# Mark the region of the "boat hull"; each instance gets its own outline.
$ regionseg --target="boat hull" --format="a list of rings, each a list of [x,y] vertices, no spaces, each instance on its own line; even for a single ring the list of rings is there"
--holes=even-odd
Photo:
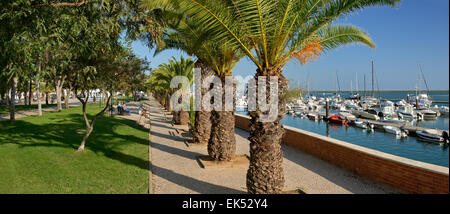
[[[417,131],[416,133],[419,138],[424,140],[436,142],[443,142],[444,140],[444,138],[436,134],[433,134],[421,131]]]

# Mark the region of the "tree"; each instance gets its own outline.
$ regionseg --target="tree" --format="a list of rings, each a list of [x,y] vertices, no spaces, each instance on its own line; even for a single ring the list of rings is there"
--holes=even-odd
[[[160,17],[168,27],[169,31],[163,41],[163,49],[161,50],[174,48],[182,50],[191,55],[195,55],[198,59],[196,63],[196,67],[201,69],[201,81],[197,84],[202,84],[206,78],[213,75],[220,78],[220,85],[214,84],[214,89],[224,94],[226,87],[226,78],[232,77],[232,70],[235,65],[243,56],[241,52],[235,49],[228,48],[227,44],[220,45],[212,42],[215,39],[209,38],[211,34],[205,29],[203,25],[179,12],[178,7],[161,7]],[[234,100],[230,103],[225,101],[225,96],[222,96],[222,100],[215,100],[216,103],[220,102],[222,109],[219,110],[207,111],[203,109],[197,109],[196,118],[193,135],[194,142],[203,143],[208,143],[208,154],[212,159],[220,161],[229,161],[234,158],[236,147],[234,133]],[[159,8],[162,5],[157,1],[146,1],[144,6],[149,9]],[[204,96],[210,88],[202,88],[200,97]],[[225,105],[232,105],[233,110],[224,109]],[[200,98],[196,98],[196,102],[201,102]],[[233,93],[235,93],[235,88],[233,85]],[[157,50],[155,54],[160,53]]]
[[[194,62],[191,58],[185,59],[181,56],[180,60],[173,58],[167,63],[162,64],[150,74],[150,79],[149,84],[151,84],[153,89],[156,93],[164,94],[164,104],[167,110],[172,112],[173,116],[173,120],[176,124],[180,124],[184,125],[189,122],[189,113],[183,109],[181,109],[178,111],[172,111],[175,106],[171,106],[171,96],[178,90],[175,88],[171,88],[171,82],[176,76],[180,76],[187,77],[188,81],[188,86],[191,86],[193,82],[193,78]],[[185,90],[181,94],[187,95]],[[181,101],[181,98],[177,101]]]
[[[332,23],[338,18],[369,6],[385,5],[390,6],[396,6],[401,0],[259,0],[253,1],[213,0],[165,0],[165,2],[183,9],[184,13],[189,15],[199,23],[207,27],[210,34],[216,44],[226,43],[229,47],[239,49],[257,66],[254,89],[258,88],[258,77],[266,77],[262,87],[266,88],[265,100],[270,100],[271,91],[282,99],[285,95],[288,87],[288,82],[282,74],[283,68],[292,58],[296,58],[303,64],[307,63],[326,51],[352,43],[360,43],[373,48],[374,44],[366,32],[353,26]],[[251,117],[250,134],[250,165],[247,175],[247,188],[249,193],[280,193],[284,185],[284,178],[282,164],[281,140],[284,134],[284,129],[280,122],[286,112],[286,101],[278,98],[275,118],[268,122],[261,119],[269,112],[264,112],[257,108],[253,111],[248,111]],[[270,89],[270,76],[278,78],[274,86],[274,91]],[[256,90],[255,96],[258,102],[258,94]]]

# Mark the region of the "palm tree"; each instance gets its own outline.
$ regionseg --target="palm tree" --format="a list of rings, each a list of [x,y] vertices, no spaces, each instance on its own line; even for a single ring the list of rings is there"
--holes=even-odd
[[[293,58],[297,58],[303,65],[326,51],[352,43],[359,43],[374,48],[374,44],[366,32],[353,26],[333,23],[338,18],[369,6],[397,6],[400,0],[260,0],[248,1],[226,0],[161,0],[165,3],[178,8],[197,22],[205,26],[216,44],[226,43],[229,47],[241,50],[257,67],[255,78],[257,89],[258,85],[258,77],[278,76],[278,97],[283,98],[288,88],[288,82],[282,73],[284,66]],[[281,140],[284,134],[284,129],[280,122],[285,113],[285,100],[279,98],[276,118],[270,122],[260,122],[265,113],[258,109],[249,112],[251,117],[250,134],[250,166],[247,173],[247,188],[249,193],[280,193],[284,185],[284,178],[282,164]],[[266,78],[265,88],[270,93],[269,78]],[[266,94],[266,100],[271,99]]]
[[[176,91],[176,89],[170,87],[170,84],[173,78],[177,76],[183,76],[188,78],[189,82],[189,86],[191,86],[193,82],[193,76],[194,62],[191,58],[185,59],[182,56],[179,61],[174,58],[167,63],[163,63],[155,70],[150,74],[150,84],[153,85],[152,89],[159,93],[163,93],[165,97],[164,99],[165,101],[164,103],[167,110],[173,112],[173,119],[176,124],[180,124],[184,125],[188,123],[189,119],[189,113],[182,109],[178,112],[172,111],[173,106],[172,107],[170,103],[171,97]]]
[[[221,87],[218,85],[214,85],[218,91],[225,92],[226,77],[232,77],[232,70],[235,65],[244,55],[237,49],[230,49],[226,44],[220,45],[210,42],[214,40],[208,37],[211,35],[203,26],[198,24],[188,17],[178,14],[174,9],[170,10],[166,8],[163,12],[166,22],[172,30],[167,35],[164,40],[165,47],[161,50],[154,52],[156,54],[165,49],[174,48],[183,50],[190,55],[195,55],[198,59],[195,66],[201,68],[201,84],[209,75],[215,75],[221,79]],[[193,136],[194,142],[201,143],[208,143],[208,154],[212,159],[220,161],[230,161],[235,157],[236,145],[235,139],[234,122],[234,102],[232,103],[233,109],[230,111],[229,109],[214,110],[211,112],[201,109],[196,113],[196,119]],[[202,88],[201,93],[201,97],[207,93],[210,88]],[[222,96],[222,108],[226,105],[225,96]]]

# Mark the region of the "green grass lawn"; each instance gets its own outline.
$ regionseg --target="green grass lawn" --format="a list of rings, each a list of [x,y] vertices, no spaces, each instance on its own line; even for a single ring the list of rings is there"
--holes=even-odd
[[[30,106],[28,105],[16,105],[15,108],[16,111],[21,111],[25,110],[38,109],[38,105],[36,104],[34,104]],[[8,114],[9,112],[9,110],[6,110],[6,107],[2,105],[1,107],[0,105],[0,114]],[[45,105],[47,104],[42,104],[42,108],[55,107],[56,105],[57,104],[53,104]]]
[[[45,112],[42,117],[34,116],[19,119],[12,126],[9,121],[0,121],[0,194],[9,193],[133,193],[148,193],[148,131],[138,126],[132,121],[105,115],[97,119],[94,130],[86,144],[86,151],[82,153],[75,152],[83,137],[85,125],[81,112],[81,107],[77,107],[59,112]],[[88,110],[90,117],[100,110],[98,104],[90,104]]]

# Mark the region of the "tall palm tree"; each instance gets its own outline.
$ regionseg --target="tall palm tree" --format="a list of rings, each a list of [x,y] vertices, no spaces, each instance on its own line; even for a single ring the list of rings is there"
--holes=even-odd
[[[173,78],[177,76],[182,76],[187,77],[189,81],[188,86],[191,86],[193,82],[193,76],[194,62],[191,58],[185,59],[182,56],[179,61],[173,57],[173,59],[169,60],[169,63],[163,63],[155,70],[150,74],[150,84],[154,86],[151,87],[157,92],[163,93],[165,97],[165,106],[168,111],[172,111],[174,122],[178,124],[187,124],[189,120],[189,115],[187,111],[181,110],[177,112],[171,110],[174,107],[170,105],[171,96],[177,91],[175,88],[171,88],[170,84]]]
[[[197,57],[196,67],[201,68],[201,84],[209,75],[215,75],[221,79],[221,86],[215,85],[216,89],[224,94],[226,78],[232,76],[232,70],[235,65],[244,55],[237,49],[228,48],[226,44],[220,45],[210,42],[214,40],[208,37],[212,35],[200,24],[174,10],[170,10],[166,9],[161,17],[165,17],[166,22],[171,30],[164,39],[165,49],[174,48],[183,50],[189,54]],[[201,109],[196,113],[196,119],[193,136],[194,142],[203,143],[208,143],[208,154],[212,159],[220,161],[230,161],[235,157],[236,145],[235,139],[234,122],[234,102],[232,103],[233,109],[231,110],[227,109],[215,110],[211,112]],[[206,94],[209,88],[202,88],[201,97]],[[226,107],[225,96],[222,96],[222,108]],[[155,54],[160,53],[157,50]]]
[[[251,1],[225,0],[160,0],[165,3],[178,8],[197,22],[205,26],[216,44],[227,43],[229,47],[241,50],[257,67],[255,76],[256,84],[255,88],[258,87],[258,77],[266,77],[273,76],[278,77],[278,97],[283,98],[288,88],[288,82],[282,73],[284,67],[292,58],[296,58],[303,64],[330,50],[347,44],[358,43],[374,48],[375,46],[368,34],[362,30],[353,26],[333,23],[338,18],[369,6],[397,6],[401,0],[255,0]],[[284,185],[284,178],[282,164],[281,140],[284,134],[284,129],[280,122],[285,113],[285,99],[278,99],[277,115],[275,119],[270,122],[261,122],[265,112],[258,109],[249,112],[251,117],[250,134],[250,166],[247,173],[247,188],[249,193],[280,193]],[[263,85],[269,93],[270,91],[269,77]],[[266,100],[271,99],[266,94]]]

